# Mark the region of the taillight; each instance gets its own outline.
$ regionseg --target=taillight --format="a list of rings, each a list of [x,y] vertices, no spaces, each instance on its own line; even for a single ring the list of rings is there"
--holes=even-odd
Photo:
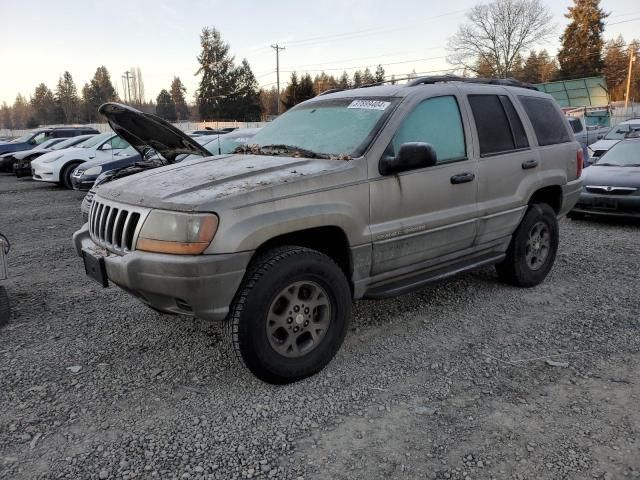
[[[584,159],[584,153],[582,149],[583,148],[581,148],[577,150],[577,154],[576,159],[577,163],[576,170],[577,178],[580,178],[583,169]]]

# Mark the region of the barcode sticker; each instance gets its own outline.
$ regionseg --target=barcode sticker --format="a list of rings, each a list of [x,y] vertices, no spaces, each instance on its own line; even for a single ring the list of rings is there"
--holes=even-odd
[[[370,100],[355,100],[347,107],[350,109],[356,109],[379,110],[385,110],[391,103],[386,101]]]

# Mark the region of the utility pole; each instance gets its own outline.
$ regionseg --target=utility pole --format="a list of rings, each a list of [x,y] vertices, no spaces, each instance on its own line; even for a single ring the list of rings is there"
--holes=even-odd
[[[276,53],[276,63],[277,85],[277,112],[279,115],[280,111],[280,91],[279,68],[279,51],[281,50],[285,50],[285,47],[281,47],[277,44],[273,45],[271,45],[271,48],[275,49]]]
[[[123,76],[121,77],[126,80],[125,96],[128,96],[128,103],[131,103],[130,83],[129,81],[130,73],[132,72],[126,71],[125,71]]]
[[[625,110],[627,109],[629,100],[631,80],[632,74],[633,62],[636,61],[636,56],[631,44],[628,46],[629,52],[629,63],[627,81],[625,97]]]

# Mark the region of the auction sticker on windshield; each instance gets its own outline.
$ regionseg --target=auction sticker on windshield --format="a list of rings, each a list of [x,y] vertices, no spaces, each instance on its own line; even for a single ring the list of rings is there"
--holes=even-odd
[[[391,103],[386,101],[370,100],[355,100],[347,107],[350,109],[356,109],[379,110],[385,110]]]

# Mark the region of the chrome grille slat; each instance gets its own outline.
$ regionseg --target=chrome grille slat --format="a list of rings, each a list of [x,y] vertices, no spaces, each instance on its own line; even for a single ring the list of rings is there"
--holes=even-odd
[[[89,214],[89,229],[92,240],[98,245],[112,252],[122,255],[135,249],[135,244],[139,230],[148,213],[149,209],[127,205],[101,199],[96,194],[90,207]]]

